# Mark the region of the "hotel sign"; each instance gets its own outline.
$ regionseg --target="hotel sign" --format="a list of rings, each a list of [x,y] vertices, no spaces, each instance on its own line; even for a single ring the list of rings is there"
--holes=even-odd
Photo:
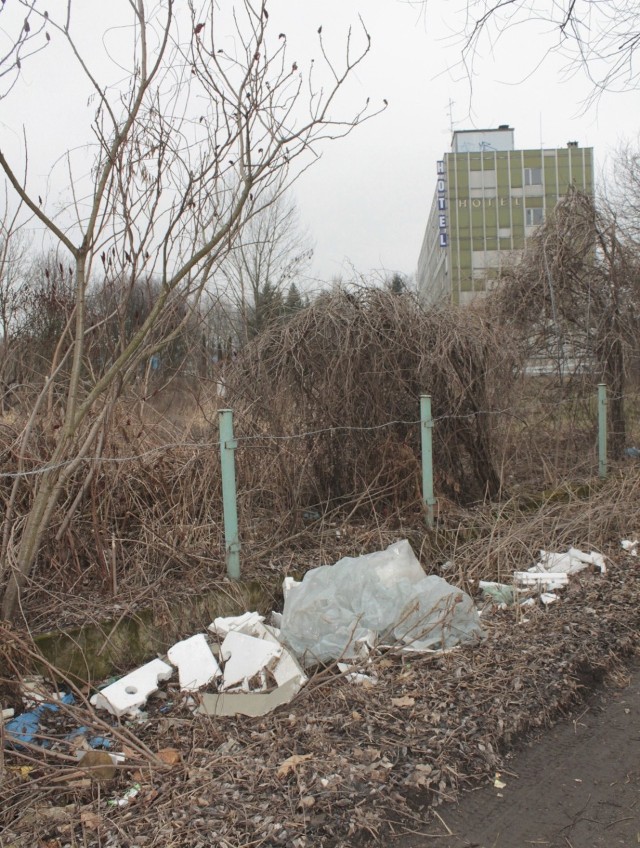
[[[437,160],[437,208],[438,216],[439,244],[441,248],[447,248],[448,244],[446,194],[445,167],[444,160]]]

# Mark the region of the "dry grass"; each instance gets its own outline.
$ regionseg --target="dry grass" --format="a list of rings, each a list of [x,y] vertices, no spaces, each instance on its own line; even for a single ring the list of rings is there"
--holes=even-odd
[[[204,591],[225,575],[217,419],[219,404],[233,407],[239,448],[236,452],[243,572],[247,578],[271,580],[352,554],[379,549],[398,537],[408,536],[429,570],[452,558],[467,578],[508,573],[514,561],[533,557],[540,546],[607,543],[626,512],[616,492],[605,487],[617,522],[598,512],[599,489],[587,503],[578,488],[594,479],[596,432],[595,388],[586,379],[568,384],[524,376],[515,356],[481,310],[422,312],[410,296],[368,290],[327,296],[289,322],[262,335],[219,375],[227,394],[220,398],[217,384],[183,378],[149,386],[144,398],[131,393],[117,402],[106,421],[95,461],[82,465],[66,487],[43,543],[39,563],[22,601],[32,626],[44,627],[64,610],[66,622],[96,615],[94,602],[136,608],[174,594]],[[434,460],[439,519],[436,534],[425,533],[421,491],[419,393],[432,393],[434,417]],[[18,444],[30,402],[25,398],[25,414],[16,406],[0,425],[0,470],[10,473],[18,466]],[[37,470],[49,455],[59,425],[55,416],[36,420],[30,456],[23,460],[26,470]],[[5,528],[10,535],[9,556],[15,550],[31,502],[34,477],[21,479],[12,520]],[[0,492],[6,505],[12,479],[2,478]],[[489,557],[473,549],[490,541],[495,552]],[[552,492],[565,492],[565,502]]]

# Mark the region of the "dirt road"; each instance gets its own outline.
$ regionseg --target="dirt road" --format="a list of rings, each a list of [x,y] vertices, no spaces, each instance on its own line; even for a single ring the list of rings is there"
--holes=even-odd
[[[506,785],[502,788],[489,785],[463,795],[459,805],[441,807],[438,811],[444,826],[429,828],[430,837],[406,837],[391,844],[392,848],[419,848],[436,845],[440,848],[528,848],[533,845],[551,848],[606,848],[640,846],[640,669],[635,668],[628,688],[597,693],[569,720],[559,724],[512,755],[500,778]]]

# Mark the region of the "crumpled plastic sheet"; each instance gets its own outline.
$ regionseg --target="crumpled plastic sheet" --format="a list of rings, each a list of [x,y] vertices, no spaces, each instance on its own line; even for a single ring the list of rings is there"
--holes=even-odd
[[[481,640],[484,635],[473,601],[466,593],[437,576],[426,576],[407,540],[392,544],[388,549],[357,557],[345,557],[332,566],[322,566],[306,573],[302,582],[290,586],[286,595],[282,619],[281,638],[306,664],[361,656],[375,641],[409,647],[413,650],[447,649],[462,643]]]

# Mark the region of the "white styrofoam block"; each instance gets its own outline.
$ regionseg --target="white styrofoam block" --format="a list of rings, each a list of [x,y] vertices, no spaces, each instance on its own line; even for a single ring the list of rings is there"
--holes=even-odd
[[[575,574],[591,565],[597,567],[602,573],[606,573],[606,568],[603,556],[597,552],[585,553],[571,546],[568,551],[564,553],[549,552],[540,550],[540,561],[529,570],[533,572],[560,573]]]
[[[279,636],[279,632],[268,626],[261,623],[256,623],[252,628],[250,635],[263,639],[281,648],[282,653],[276,663],[270,669],[279,687],[290,681],[295,679],[300,687],[304,686],[308,679],[302,668],[294,656],[280,641]]]
[[[558,601],[558,597],[555,593],[551,592],[543,592],[540,596],[541,603],[547,606],[554,602]]]
[[[135,713],[140,706],[144,704],[149,696],[158,689],[159,682],[169,679],[173,674],[173,667],[159,659],[155,659],[130,673],[92,696],[91,702],[97,709],[105,709],[118,717],[130,712]]]
[[[231,687],[246,684],[257,675],[269,668],[273,667],[282,654],[283,648],[279,644],[232,630],[225,638],[221,646],[221,658],[225,662],[223,680],[221,689],[225,690]]]
[[[219,665],[212,653],[204,634],[200,633],[174,644],[167,652],[168,658],[172,664],[178,667],[180,690],[185,691],[196,691],[222,674]]]
[[[231,631],[237,631],[247,633],[251,633],[254,625],[264,621],[264,617],[257,612],[246,612],[239,616],[221,617],[214,619],[213,623],[209,625],[209,630],[224,639]]]
[[[282,586],[283,590],[283,597],[286,602],[287,597],[292,590],[294,590],[301,585],[301,581],[296,581],[292,576],[288,576],[284,578]]]
[[[638,556],[638,548],[639,542],[636,538],[636,540],[622,540],[621,543],[623,550],[627,551],[630,555],[635,557]]]
[[[564,572],[555,573],[551,572],[535,573],[537,572],[514,572],[513,577],[516,584],[526,585],[556,587],[568,585],[568,574]]]

